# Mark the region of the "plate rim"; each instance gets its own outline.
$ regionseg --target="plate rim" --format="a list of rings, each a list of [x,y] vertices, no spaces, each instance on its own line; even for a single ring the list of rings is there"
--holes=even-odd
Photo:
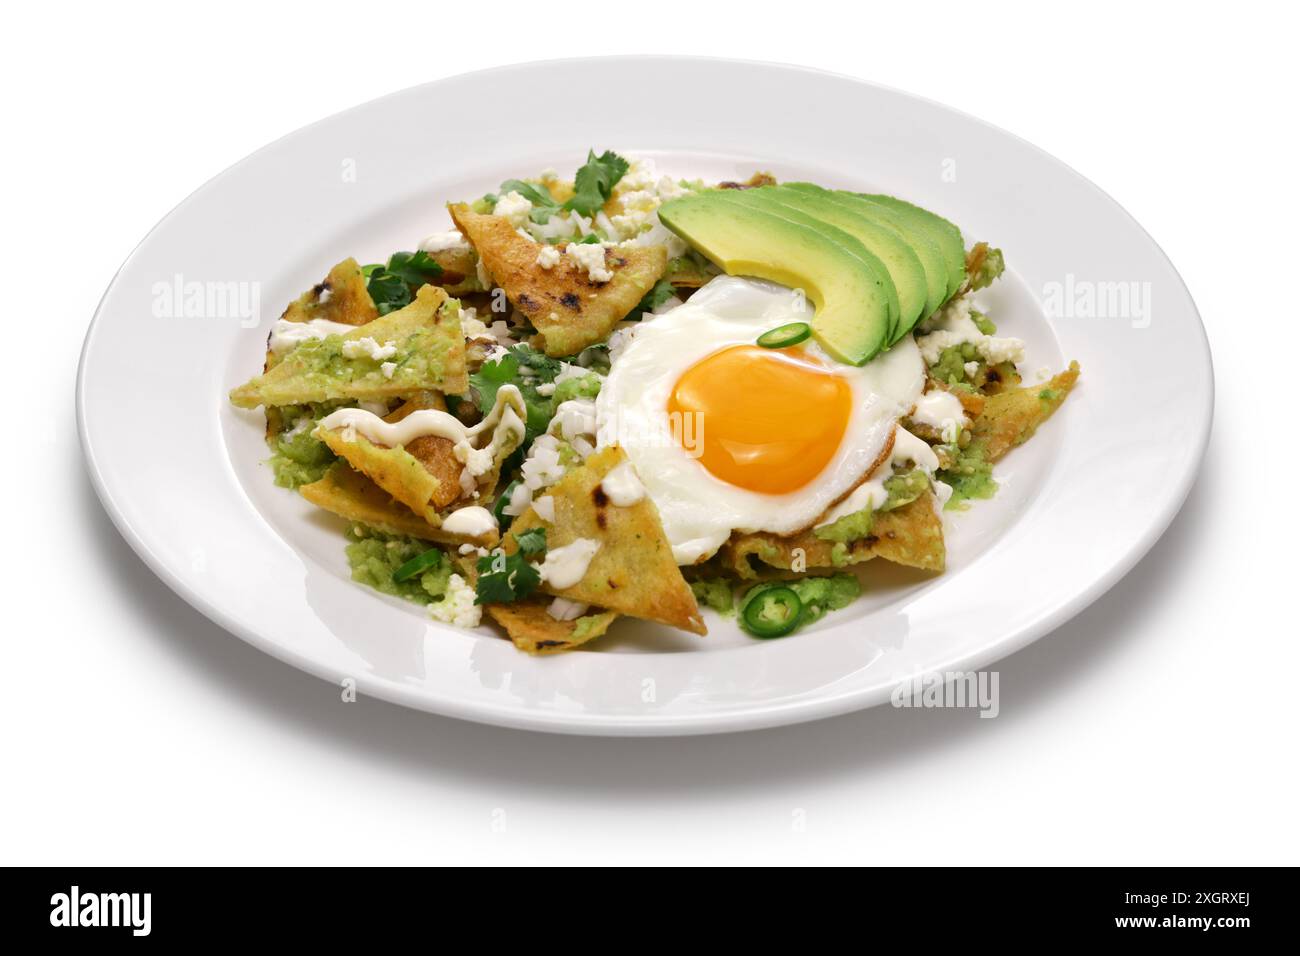
[[[981,118],[928,97],[863,78],[800,64],[742,58],[658,54],[557,58],[505,64],[448,76],[387,93],[304,124],[266,143],[204,181],[164,214],[131,249],[101,294],[83,339],[76,370],[75,407],[79,443],[91,485],[115,528],[145,565],[176,595],[226,631],[272,657],[326,681],[337,682],[338,675],[331,668],[240,623],[184,580],[151,550],[141,534],[131,526],[109,488],[95,454],[86,423],[86,373],[105,304],[124,273],[155,234],[200,195],[245,164],[306,130],[366,109],[379,102],[450,81],[555,66],[596,66],[635,62],[691,62],[724,68],[744,66],[830,77],[926,105],[963,118],[1021,144],[1086,185],[1093,196],[1118,211],[1159,256],[1183,289],[1195,322],[1197,350],[1208,372],[1189,464],[1170,486],[1162,508],[1154,513],[1132,547],[1083,588],[1037,619],[999,635],[949,663],[952,670],[976,670],[1017,652],[1081,613],[1123,579],[1149,552],[1179,513],[1199,476],[1212,432],[1216,392],[1213,357],[1202,316],[1183,276],[1158,242],[1124,206],[1072,166],[1031,142]],[[453,718],[518,729],[580,735],[623,736],[668,736],[738,732],[819,720],[878,705],[891,695],[888,688],[857,689],[811,699],[774,702],[726,712],[685,714],[591,714],[520,708],[484,699],[470,703],[440,698],[396,682],[373,681],[367,674],[354,675],[360,692],[392,703]]]

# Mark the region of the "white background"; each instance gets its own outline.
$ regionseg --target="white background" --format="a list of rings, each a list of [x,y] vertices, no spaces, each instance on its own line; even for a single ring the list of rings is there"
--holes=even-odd
[[[1295,26],[1250,7],[1086,3],[1073,13],[1039,4],[729,4],[434,4],[281,4],[21,5],[6,12],[3,248],[8,452],[2,476],[8,538],[0,706],[0,863],[512,862],[1297,863],[1297,683],[1296,358],[1297,175]],[[1219,387],[1214,431],[1202,475],[1168,534],[1128,578],[1075,621],[1001,664],[1001,716],[883,709],[776,731],[697,739],[621,740],[549,737],[458,723],[371,701],[341,704],[338,689],[271,660],[210,624],[154,579],[110,526],[85,478],[73,417],[74,372],[81,340],[100,294],[138,239],[192,189],[259,146],[306,123],[397,89],[487,65],[595,53],[690,53],[803,63],[895,86],[971,112],[1046,148],[1107,190],[1147,228],[1180,270],[1204,315]],[[521,91],[521,107],[555,112],[613,108],[699,109],[709,104],[656,103],[653,90],[609,103],[601,91]],[[804,122],[852,121],[809,111]]]

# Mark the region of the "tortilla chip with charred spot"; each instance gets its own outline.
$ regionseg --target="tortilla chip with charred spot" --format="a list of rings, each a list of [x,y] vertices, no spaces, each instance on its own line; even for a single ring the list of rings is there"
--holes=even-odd
[[[303,294],[289,305],[281,316],[285,321],[304,322],[319,319],[355,326],[364,325],[380,317],[368,290],[365,276],[355,259],[347,258],[333,267],[326,278]]]
[[[553,499],[554,521],[544,521],[531,506],[516,518],[502,546],[511,553],[517,546],[514,536],[534,527],[546,528],[548,552],[584,537],[600,544],[581,581],[573,587],[558,589],[541,586],[547,593],[632,616],[655,621],[703,635],[707,632],[694,596],[676,564],[655,507],[647,495],[629,506],[614,506],[600,486],[607,473],[628,460],[620,448],[611,447],[592,454],[583,465],[573,469],[544,493]]]
[[[946,556],[942,523],[937,513],[932,493],[928,492],[898,509],[876,513],[870,533],[864,538],[843,544],[818,538],[812,529],[787,538],[769,533],[737,534],[719,550],[719,559],[724,567],[745,579],[756,579],[762,576],[756,563],[789,572],[795,563],[797,548],[802,550],[804,566],[809,569],[838,568],[880,558],[902,565],[928,571],[942,572]]]
[[[618,615],[609,611],[596,611],[570,621],[555,620],[548,612],[549,601],[545,599],[528,599],[511,604],[486,606],[487,613],[504,628],[517,649],[533,655],[546,655],[570,650],[603,635]]]
[[[298,488],[304,498],[325,510],[351,521],[360,523],[385,533],[405,535],[433,542],[449,544],[471,543],[489,548],[497,543],[496,532],[480,537],[449,534],[429,524],[365,476],[355,471],[343,461],[332,466],[322,479]]]
[[[276,406],[338,400],[382,400],[431,389],[460,395],[469,388],[459,302],[448,299],[444,290],[428,285],[421,287],[413,303],[344,334],[302,342],[271,369],[230,393],[231,402],[239,407]],[[378,346],[395,345],[395,354],[379,360],[364,352],[350,357],[345,350],[349,341],[371,340]],[[396,364],[386,375],[383,367],[387,361]]]
[[[1077,361],[1071,363],[1068,369],[1042,384],[1018,389],[1008,389],[988,397],[981,415],[971,425],[972,442],[983,444],[987,461],[997,461],[1012,448],[1027,441],[1035,432],[1060,406],[1076,384],[1080,371]]]
[[[545,246],[522,236],[505,217],[477,214],[462,204],[449,207],[456,225],[470,239],[495,283],[502,288],[510,301],[540,333],[546,353],[551,356],[569,356],[606,339],[616,324],[635,308],[663,274],[667,263],[666,251],[663,246],[604,248],[606,265],[614,277],[604,283],[593,283],[586,272],[566,256],[548,270],[537,263],[538,254]]]

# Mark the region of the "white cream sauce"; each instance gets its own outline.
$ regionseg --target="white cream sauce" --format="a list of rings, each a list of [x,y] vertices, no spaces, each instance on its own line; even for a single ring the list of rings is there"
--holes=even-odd
[[[592,539],[578,538],[569,544],[549,550],[538,570],[543,581],[555,588],[562,589],[571,587],[580,582],[585,575],[592,559],[600,548],[600,542]]]

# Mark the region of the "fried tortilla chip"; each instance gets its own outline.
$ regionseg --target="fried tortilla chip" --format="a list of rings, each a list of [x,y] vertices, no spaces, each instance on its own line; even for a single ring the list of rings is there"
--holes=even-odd
[[[380,317],[368,291],[365,277],[355,259],[349,257],[333,267],[325,279],[310,289],[287,307],[282,316],[286,321],[303,322],[319,319],[355,326],[364,325]]]
[[[486,605],[486,612],[505,629],[511,640],[518,649],[533,655],[545,655],[570,650],[603,635],[618,615],[613,612],[597,610],[571,621],[558,621],[548,613],[549,600],[545,599],[529,599],[507,605]]]
[[[398,501],[435,527],[441,524],[441,511],[461,496],[462,491],[457,478],[447,479],[441,470],[436,474],[427,468],[423,461],[402,447],[392,448],[374,444],[359,434],[349,440],[342,430],[320,429],[319,436],[332,451]],[[456,462],[457,476],[460,467]]]
[[[443,289],[423,285],[412,303],[343,335],[333,335],[301,343],[270,370],[229,393],[232,403],[239,407],[274,406],[349,399],[380,400],[432,389],[458,394],[468,389],[463,332],[461,328],[459,302],[448,299]]]
[[[393,497],[435,527],[441,524],[443,511],[462,498],[475,498],[461,482],[465,465],[455,453],[455,443],[450,439],[435,435],[420,436],[400,447],[376,444],[352,427],[321,428],[315,434],[335,453]],[[478,427],[491,436],[480,450],[490,456],[483,470],[474,477],[472,490],[478,490],[478,500],[496,487],[502,465],[522,441],[524,407],[516,391],[512,400],[504,390],[498,394],[498,402]],[[429,409],[441,403],[440,397],[405,404],[384,419],[391,423],[402,420],[422,403]]]
[[[545,351],[549,356],[567,356],[606,339],[617,323],[633,310],[664,272],[668,260],[663,246],[628,248],[616,247],[604,249],[606,266],[614,275],[607,283],[593,283],[586,272],[565,256],[548,269],[538,264],[538,253],[544,246],[520,235],[510,221],[502,217],[474,213],[464,203],[450,206],[452,219],[474,246],[495,283],[505,291],[507,297],[540,333]]]
[[[546,655],[572,649],[605,633],[618,614],[595,608],[572,621],[561,621],[551,616],[548,610],[551,599],[538,595],[509,604],[487,604],[484,608],[490,617],[503,627],[517,648],[532,655]],[[476,554],[465,555],[455,554],[451,558],[466,581],[476,587],[478,574]]]
[[[428,254],[443,270],[435,283],[451,296],[461,296],[485,291],[478,279],[477,268],[478,257],[471,249],[461,248],[451,248]]]
[[[1042,384],[1023,388],[1005,390],[987,398],[983,411],[971,424],[972,444],[978,443],[983,447],[985,460],[995,462],[1004,456],[1010,449],[1027,441],[1035,432],[1062,404],[1077,382],[1080,370],[1077,362],[1071,362],[1068,369]]]
[[[581,539],[594,540],[600,544],[580,582],[571,587],[558,589],[541,586],[547,593],[639,618],[660,622],[702,635],[707,633],[696,600],[673,558],[656,509],[648,496],[628,506],[615,506],[602,489],[601,482],[612,469],[628,460],[622,450],[613,446],[592,454],[582,466],[576,467],[544,492],[553,499],[554,521],[544,521],[531,506],[516,518],[510,529],[515,535],[534,527],[546,527],[548,552]],[[517,546],[513,535],[506,535],[503,547],[511,553]]]
[[[458,544],[467,542],[486,547],[494,546],[498,538],[495,533],[479,538],[448,534],[426,522],[366,477],[342,462],[338,462],[319,481],[301,486],[298,490],[307,500],[329,512],[389,534],[401,534],[437,543]]]
[[[786,538],[769,533],[737,534],[719,550],[719,563],[745,580],[760,578],[763,566],[791,572],[802,550],[800,566],[810,569],[839,568],[868,561],[878,557],[901,565],[939,573],[944,569],[946,554],[941,520],[937,513],[933,494],[927,490],[921,497],[895,510],[876,512],[869,535],[855,541],[840,543],[817,537],[813,529]]]

